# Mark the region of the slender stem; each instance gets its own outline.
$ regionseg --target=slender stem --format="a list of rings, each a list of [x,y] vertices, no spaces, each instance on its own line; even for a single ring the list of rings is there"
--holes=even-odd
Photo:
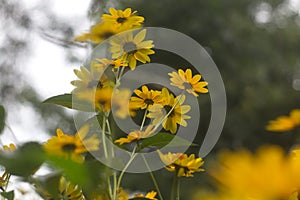
[[[107,118],[106,119],[106,123],[109,134],[109,139],[110,137],[111,142],[113,142],[112,133],[110,126],[110,124]],[[112,158],[114,158],[114,146],[113,145],[109,145],[111,146],[111,150]]]
[[[142,153],[142,156],[144,160],[146,166],[149,172],[153,182],[155,186],[157,192],[160,199],[161,200],[163,200],[162,194],[161,193],[157,182],[154,175],[151,170],[149,165],[146,159]]]
[[[173,182],[172,186],[171,195],[171,200],[177,200],[175,199],[176,193],[177,183],[178,179],[177,174],[177,169],[174,174]]]
[[[102,130],[102,138],[104,153],[106,159],[108,156],[106,143],[105,128],[106,130],[105,124],[106,126],[106,117],[107,116],[103,115]]]
[[[110,177],[109,176],[107,180],[109,195],[110,199],[114,198],[113,197],[113,195],[111,185]]]
[[[113,173],[113,177],[114,189],[113,200],[117,199],[117,189],[118,191],[117,184],[117,177],[116,172]]]
[[[135,152],[137,148],[137,146],[135,146],[131,154],[130,158],[128,162],[125,166],[120,175],[117,182],[117,189],[119,189],[123,176],[126,170],[129,166],[136,156],[137,154]]]
[[[176,200],[180,200],[180,178],[176,178],[178,179],[177,182],[177,195]]]
[[[147,110],[148,106],[145,111],[144,115],[140,129],[140,131],[142,131],[146,118],[148,110],[147,112]]]

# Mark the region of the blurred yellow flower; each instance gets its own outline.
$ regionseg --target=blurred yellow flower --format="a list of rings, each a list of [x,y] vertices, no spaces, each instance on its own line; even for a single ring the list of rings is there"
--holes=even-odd
[[[152,191],[150,193],[149,191],[146,195],[142,194],[134,194],[134,198],[144,198],[150,200],[158,200],[158,199],[154,197],[158,194],[156,192]]]
[[[103,14],[102,16],[102,20],[106,22],[111,24],[111,26],[115,26],[114,25],[118,28],[120,28],[120,27],[124,30],[128,30],[133,28],[137,28],[141,27],[142,24],[144,20],[145,19],[141,16],[136,16],[137,12],[138,11],[134,11],[132,12],[131,8],[127,8],[123,11],[121,10],[117,10],[114,8],[110,8],[109,10],[110,14]]]
[[[136,62],[139,61],[143,63],[150,62],[150,58],[151,57],[147,56],[155,53],[151,48],[155,47],[154,46],[152,40],[142,41],[145,39],[146,33],[146,29],[145,29],[137,33],[134,38],[133,35],[132,31],[128,31],[120,34],[114,37],[110,40],[110,44],[111,44],[110,50],[112,53],[112,58],[117,59],[115,58],[120,58],[123,60],[127,61],[131,70],[134,70],[136,66]]]
[[[200,81],[201,79],[201,75],[199,74],[192,76],[192,73],[191,69],[187,69],[185,72],[181,69],[179,69],[177,74],[177,72],[168,73],[168,74],[171,78],[170,77],[171,82],[171,85],[175,86],[183,90],[185,90],[189,93],[195,95],[193,96],[198,96],[197,92],[198,93],[207,93],[208,91],[208,89],[204,87],[208,85],[209,84],[205,81]]]
[[[97,58],[96,61],[100,63],[99,65],[104,68],[110,67],[114,69],[115,68],[124,67],[129,65],[126,63],[127,62],[121,59],[118,59],[110,60],[106,58],[100,58],[102,59]]]
[[[16,146],[12,143],[8,144],[10,145],[3,145],[3,150],[7,151],[12,152],[16,150]]]
[[[135,130],[129,133],[127,137],[125,138],[120,138],[116,140],[115,139],[115,143],[119,143],[121,145],[125,143],[129,143],[133,141],[139,140],[149,137],[153,132],[153,125],[149,125],[145,130],[146,131]]]
[[[162,153],[158,150],[159,155],[164,164],[167,164],[166,169],[172,172],[176,172],[178,177],[183,177],[181,176],[189,177],[193,177],[193,173],[196,172],[200,172],[205,170],[199,167],[203,166],[204,162],[202,158],[195,158],[195,157],[194,153],[189,156],[187,154],[179,153],[172,153],[164,154]]]
[[[99,144],[100,142],[95,133],[91,137],[87,138],[86,137],[89,131],[89,127],[85,125],[74,135],[76,136],[70,135],[65,135],[61,129],[57,129],[57,136],[52,136],[44,145],[44,149],[50,154],[61,156],[66,158],[70,158],[73,160],[78,161],[82,161],[82,157],[81,154],[84,153],[91,151],[95,151],[99,149]]]
[[[129,105],[129,101],[131,93],[132,92],[128,89],[115,89],[113,93],[112,100],[112,105],[116,107],[116,108],[114,111],[114,115],[116,115],[118,117],[123,119],[127,117],[128,116],[133,116],[134,114],[134,113],[130,107]]]
[[[280,116],[278,117],[274,120],[269,121],[269,123],[266,127],[267,130],[270,131],[275,131],[280,132],[289,131],[300,125],[300,109],[295,109],[291,111],[289,116]]]
[[[154,119],[153,123],[156,124],[160,123],[162,119],[162,125],[165,130],[169,131],[173,134],[175,134],[177,130],[177,124],[181,125],[182,126],[187,126],[187,124],[186,119],[190,119],[190,116],[184,114],[186,114],[192,108],[188,105],[181,105],[184,103],[185,99],[185,95],[181,95],[174,98],[173,94],[169,93],[169,92],[166,88],[162,88],[162,100],[161,104],[156,104],[149,108],[149,114],[146,116],[150,118],[154,118]],[[170,112],[170,114],[166,117],[164,116]],[[172,110],[173,106],[175,108]]]
[[[143,85],[141,90],[136,89],[134,92],[137,96],[134,96],[130,98],[130,107],[133,109],[144,109],[149,108],[154,104],[159,104],[162,98],[161,96],[161,92],[156,90],[149,90],[147,86]]]

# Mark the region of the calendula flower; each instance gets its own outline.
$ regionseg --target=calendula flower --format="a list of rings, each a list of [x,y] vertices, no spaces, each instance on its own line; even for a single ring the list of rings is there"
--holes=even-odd
[[[109,10],[110,14],[103,14],[102,16],[102,20],[106,22],[111,24],[111,26],[116,26],[117,28],[121,28],[124,30],[128,30],[133,28],[137,28],[141,27],[142,24],[144,20],[145,19],[141,16],[136,16],[137,12],[138,11],[134,11],[132,12],[131,8],[127,8],[123,11],[121,10],[117,10],[114,8],[110,8]]]
[[[181,69],[179,69],[177,74],[177,72],[168,73],[168,74],[171,78],[170,77],[171,83],[171,85],[175,86],[183,90],[185,90],[189,93],[195,95],[193,96],[198,96],[197,92],[198,93],[207,93],[208,91],[209,90],[205,87],[209,84],[205,81],[199,81],[201,80],[201,76],[202,75],[198,74],[194,76],[193,77],[191,69],[187,69],[185,72]]]
[[[115,26],[114,26],[110,23],[105,22],[101,22],[91,27],[89,32],[75,37],[74,39],[77,41],[81,42],[85,42],[89,41],[93,43],[99,43],[109,38],[114,35],[123,31],[125,31],[119,27]]]
[[[116,140],[115,139],[115,143],[119,143],[121,145],[125,143],[130,143],[134,141],[140,140],[148,137],[153,133],[153,127],[154,127],[153,125],[149,125],[145,130],[146,131],[135,130],[129,133],[127,137],[125,138],[120,138]]]
[[[158,200],[158,199],[154,197],[158,194],[154,191],[151,191],[146,194],[147,195],[141,194],[134,194],[134,198],[142,198],[150,200]]]
[[[173,134],[175,134],[177,130],[177,124],[181,125],[182,126],[187,126],[186,118],[187,120],[191,117],[187,115],[184,115],[190,110],[190,106],[188,105],[183,105],[183,104],[185,100],[185,96],[183,95],[178,96],[174,98],[173,94],[169,93],[169,92],[166,88],[162,88],[162,96],[163,100],[162,100],[161,104],[156,104],[149,108],[149,114],[146,116],[154,119],[153,124],[157,124],[162,121],[162,125],[165,130],[169,131]],[[165,115],[170,114],[167,116]]]
[[[280,116],[275,119],[276,120],[271,120],[267,126],[266,127],[267,130],[270,131],[275,131],[280,132],[289,131],[300,125],[300,109],[295,109],[291,111],[289,116]]]
[[[112,95],[113,89],[110,87],[105,87],[107,88],[97,89],[93,89],[87,90],[80,92],[76,93],[76,97],[79,99],[84,100],[92,104],[97,112],[109,112],[111,109]]]
[[[244,197],[240,199],[261,199],[266,200],[283,199],[287,199],[295,197],[295,192],[299,191],[300,187],[299,180],[298,180],[300,173],[299,169],[300,165],[300,157],[298,153],[293,151],[291,155],[286,155],[284,151],[280,147],[272,146],[267,146],[265,147],[261,147],[256,153],[252,153],[246,150],[243,150],[235,152],[224,152],[220,154],[218,158],[219,162],[215,167],[210,169],[209,172],[217,181],[217,186],[221,192],[238,195]]]
[[[87,138],[86,139],[87,133],[88,135],[89,128],[88,126],[84,126],[74,135],[76,136],[70,135],[65,135],[61,129],[57,129],[57,136],[52,136],[44,145],[44,149],[50,154],[61,156],[63,157],[70,158],[76,161],[81,161],[82,159],[81,153],[82,154],[91,151],[95,151],[99,149],[99,144],[100,142],[95,133],[91,137]]]
[[[200,172],[205,170],[199,167],[203,166],[204,162],[201,158],[195,158],[195,154],[191,154],[189,157],[187,154],[179,153],[172,153],[164,154],[159,151],[158,152],[160,157],[163,163],[167,165],[166,169],[172,172],[176,172],[178,177],[182,177],[183,176],[188,177],[192,177],[194,172]]]
[[[151,48],[155,47],[154,46],[152,40],[142,41],[145,39],[146,33],[146,28],[138,33],[133,37],[132,31],[128,31],[120,34],[114,37],[110,40],[110,44],[111,44],[110,50],[112,53],[112,58],[120,58],[128,63],[131,70],[135,69],[137,61],[139,61],[143,63],[150,62],[150,58],[151,57],[147,56],[155,53]]]
[[[131,108],[136,109],[144,109],[149,108],[154,104],[159,104],[162,98],[161,96],[161,92],[156,90],[149,90],[147,86],[143,85],[141,90],[136,89],[134,92],[137,96],[134,96],[130,98],[130,103]]]
[[[70,83],[76,87],[72,92],[73,93],[77,93],[81,91],[93,89],[97,88],[100,89],[110,86],[114,85],[113,84],[104,73],[105,68],[97,63],[93,62],[92,62],[89,70],[81,65],[80,70],[75,69],[74,71],[75,75],[79,78],[79,80],[75,80]]]

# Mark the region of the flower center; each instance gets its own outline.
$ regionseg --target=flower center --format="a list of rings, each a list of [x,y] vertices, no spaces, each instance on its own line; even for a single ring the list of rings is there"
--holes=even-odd
[[[114,33],[112,32],[107,32],[99,34],[100,39],[101,38],[105,38],[105,39],[110,37],[114,35]]]
[[[189,89],[193,90],[193,89],[190,83],[186,82],[184,82],[183,85],[186,90],[191,90]]]
[[[103,83],[101,81],[93,80],[89,82],[87,86],[88,88],[92,88],[96,87],[101,89],[102,87],[103,89]]]
[[[118,17],[120,18],[117,18],[117,22],[122,24],[123,23],[128,19],[123,17],[122,17]]]
[[[137,51],[137,47],[135,43],[131,42],[126,42],[123,47],[124,51],[127,53],[135,53]]]
[[[146,99],[145,98],[144,103],[148,105],[151,105],[155,102],[151,99]]]
[[[74,144],[65,144],[62,146],[62,150],[65,152],[69,152],[69,153],[73,152],[76,148],[76,145]]]
[[[164,107],[165,111],[166,109],[166,114],[167,114],[171,111],[172,107],[168,105],[167,105],[165,106]],[[174,114],[174,110],[172,110],[172,111],[169,115],[168,117],[172,117]]]

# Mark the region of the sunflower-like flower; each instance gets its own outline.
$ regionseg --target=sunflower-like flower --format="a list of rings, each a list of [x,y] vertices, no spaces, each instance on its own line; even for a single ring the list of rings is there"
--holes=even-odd
[[[191,154],[189,157],[187,154],[179,153],[172,153],[164,154],[159,151],[158,152],[160,157],[163,163],[167,165],[166,169],[172,172],[176,172],[178,177],[182,177],[183,176],[188,177],[192,177],[194,172],[200,172],[205,170],[199,167],[203,166],[204,162],[202,158],[195,158],[195,154]]]
[[[291,111],[289,116],[280,116],[275,119],[276,120],[271,120],[267,126],[266,127],[267,130],[270,131],[282,132],[287,131],[293,130],[296,127],[300,125],[300,109],[295,109]]]
[[[159,199],[155,198],[157,194],[155,191],[151,191],[146,194],[147,195],[141,194],[134,194],[134,198],[141,198],[151,200],[157,200]]]
[[[125,138],[120,138],[116,140],[115,139],[115,143],[119,143],[121,145],[125,143],[130,143],[134,141],[140,140],[148,137],[153,133],[153,127],[154,127],[153,125],[149,125],[145,130],[146,131],[135,130],[129,133],[127,137]]]
[[[147,86],[143,85],[141,90],[136,89],[134,92],[137,96],[134,96],[130,98],[130,107],[134,109],[144,109],[149,108],[154,104],[158,104],[162,101],[161,92],[156,90],[149,90]]]
[[[127,61],[131,70],[134,70],[136,66],[137,61],[139,61],[143,63],[150,62],[150,58],[151,57],[147,56],[155,53],[151,48],[155,47],[154,46],[153,41],[151,40],[142,41],[145,39],[146,35],[146,28],[138,33],[137,33],[134,38],[133,35],[132,31],[128,31],[120,34],[110,40],[110,44],[111,44],[110,50],[112,53],[112,58],[120,58]]]
[[[161,104],[156,104],[149,108],[149,114],[146,116],[149,118],[154,118],[153,124],[157,124],[161,122],[164,129],[171,132],[173,134],[175,134],[177,130],[177,124],[181,125],[182,126],[187,126],[187,124],[186,119],[190,119],[190,116],[184,114],[186,114],[192,108],[188,105],[181,105],[183,104],[185,100],[185,96],[183,95],[178,96],[175,98],[166,88],[162,88],[162,97],[163,99]]]
[[[95,111],[100,112],[108,112],[111,110],[111,106],[113,89],[114,88],[108,87],[100,89],[93,89],[87,90],[80,92],[76,93],[76,96],[78,99],[87,101],[88,103],[93,105],[95,109]]]
[[[87,33],[85,33],[75,37],[74,39],[77,41],[81,42],[85,42],[89,41],[93,43],[99,43],[109,38],[114,35],[123,31],[120,27],[114,26],[110,23],[106,22],[101,22],[91,27],[89,32]]]
[[[128,30],[130,29],[142,27],[141,26],[144,20],[144,17],[140,16],[136,16],[137,12],[138,11],[134,11],[132,12],[131,8],[127,8],[123,11],[121,10],[117,10],[114,8],[110,8],[109,10],[110,14],[103,14],[102,16],[102,20],[106,22],[111,24],[111,26],[116,26],[117,28],[121,28],[120,27],[124,30]]]
[[[71,84],[75,86],[76,88],[71,92],[73,93],[77,93],[84,90],[98,88],[98,89],[105,88],[109,86],[112,86],[113,84],[104,73],[105,67],[95,62],[91,62],[90,70],[82,66],[81,65],[80,70],[75,69],[74,71],[75,75],[80,79],[78,80],[71,81]]]
[[[185,72],[181,69],[179,69],[177,74],[177,72],[168,73],[168,74],[171,78],[170,77],[171,83],[171,85],[175,86],[183,90],[185,90],[189,93],[195,95],[193,96],[198,96],[197,92],[198,93],[207,93],[208,91],[208,89],[204,87],[208,85],[209,84],[205,81],[199,81],[201,80],[201,76],[202,75],[198,74],[194,76],[193,77],[191,69],[187,69]]]
[[[65,135],[61,129],[57,129],[57,136],[52,136],[44,145],[44,149],[50,154],[61,156],[66,158],[70,158],[75,161],[81,162],[82,158],[81,154],[91,151],[95,151],[99,149],[99,144],[100,142],[95,133],[91,137],[87,138],[86,137],[89,131],[89,127],[85,125],[74,135],[76,136],[70,135]]]

